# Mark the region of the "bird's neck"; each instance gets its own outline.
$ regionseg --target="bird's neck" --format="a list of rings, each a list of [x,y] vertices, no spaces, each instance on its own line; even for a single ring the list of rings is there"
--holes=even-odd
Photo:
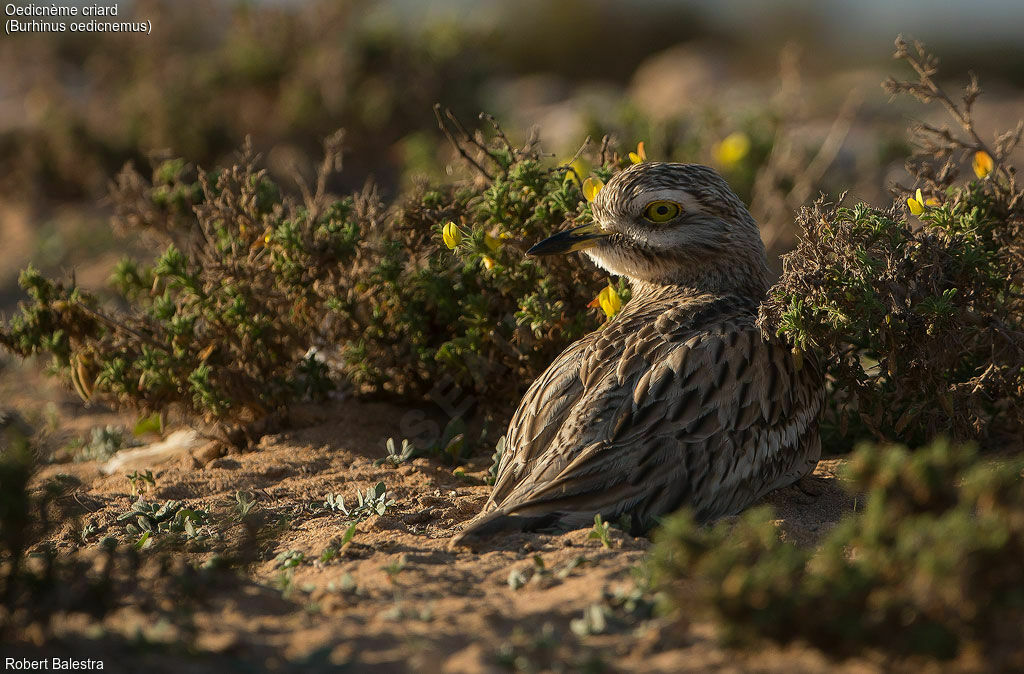
[[[752,273],[741,273],[737,271],[734,276],[723,273],[713,273],[708,275],[659,281],[650,281],[633,278],[629,279],[633,297],[630,303],[644,304],[650,302],[668,301],[677,302],[698,302],[703,298],[713,299],[728,296],[742,297],[759,304],[764,298],[769,287],[767,266],[762,270],[756,270]]]
[[[656,283],[631,278],[629,282],[633,296],[624,310],[638,310],[647,305],[668,303],[673,304],[680,304],[701,303],[706,300],[714,299],[715,295],[695,287],[685,285]]]

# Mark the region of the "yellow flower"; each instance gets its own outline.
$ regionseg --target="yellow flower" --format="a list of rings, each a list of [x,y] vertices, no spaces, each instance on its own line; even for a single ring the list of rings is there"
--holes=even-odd
[[[748,154],[750,147],[750,140],[747,135],[741,132],[734,132],[715,145],[712,149],[712,153],[715,161],[721,166],[729,168],[736,165]]]
[[[272,229],[266,228],[262,235],[257,235],[249,246],[249,251],[258,251],[270,245],[272,238]]]
[[[483,264],[487,270],[492,270],[495,265],[495,261],[491,257],[487,256],[482,256]]]
[[[486,246],[493,252],[497,252],[501,245],[501,241],[499,237],[496,237],[490,234],[485,234],[484,239]]]
[[[912,214],[916,216],[922,214],[925,210],[925,200],[922,195],[921,190],[917,188],[915,196],[907,199],[907,205]]]
[[[461,231],[454,222],[447,222],[444,226],[442,230],[443,241],[448,248],[454,250],[461,242],[463,238],[463,235]]]
[[[583,181],[582,188],[583,194],[588,202],[593,202],[599,192],[603,188],[604,184],[602,179],[590,177]]]
[[[581,177],[590,174],[590,164],[582,159],[578,158],[573,161],[564,165],[570,170],[566,171],[563,181],[571,181],[579,184],[582,179]]]
[[[637,152],[629,152],[629,158],[632,164],[638,164],[647,160],[644,141],[640,141],[637,146]]]
[[[986,151],[978,151],[974,154],[973,163],[973,169],[976,175],[980,179],[984,179],[991,173],[994,167],[994,163],[992,158]]]
[[[621,298],[613,287],[610,285],[601,290],[597,298],[597,302],[602,310],[609,319],[615,316],[621,308],[622,304]]]

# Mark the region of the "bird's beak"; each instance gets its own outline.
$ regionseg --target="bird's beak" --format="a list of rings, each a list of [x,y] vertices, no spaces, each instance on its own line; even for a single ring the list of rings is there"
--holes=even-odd
[[[601,231],[596,222],[584,224],[556,234],[538,243],[528,250],[526,255],[539,256],[568,253],[593,247],[599,243],[601,239],[607,237],[608,233]]]

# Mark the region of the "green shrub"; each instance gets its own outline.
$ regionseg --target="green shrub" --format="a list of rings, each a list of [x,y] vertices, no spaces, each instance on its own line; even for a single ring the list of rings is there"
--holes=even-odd
[[[878,438],[922,442],[943,431],[959,437],[983,437],[995,429],[1020,431],[1024,415],[1024,199],[1006,158],[1020,137],[1020,129],[1000,136],[991,148],[975,132],[970,109],[977,95],[976,81],[967,86],[962,103],[956,104],[934,83],[935,60],[918,44],[916,55],[899,39],[896,56],[909,62],[920,75],[920,82],[886,82],[889,91],[913,93],[928,102],[941,101],[963,128],[959,132],[918,124],[913,128],[922,150],[910,158],[907,169],[919,180],[917,192],[901,189],[908,202],[880,210],[864,204],[845,206],[821,202],[799,214],[800,240],[796,250],[784,258],[784,274],[761,309],[761,325],[805,348],[815,348],[824,355],[835,392],[831,397],[843,435],[851,417]],[[955,184],[960,165],[968,160],[988,162],[975,168],[978,179],[965,184]],[[836,417],[826,420],[834,429]]]
[[[119,231],[143,231],[164,241],[164,251],[148,264],[126,259],[116,267],[112,283],[118,302],[106,304],[76,286],[53,282],[29,267],[20,279],[31,299],[0,333],[0,343],[21,355],[52,354],[54,368],[69,378],[81,395],[147,411],[181,410],[231,427],[281,414],[296,399],[320,397],[335,385],[324,359],[310,348],[335,355],[340,374],[357,389],[421,396],[443,379],[491,409],[507,410],[527,383],[569,342],[597,326],[597,311],[587,307],[602,283],[600,275],[565,260],[539,262],[522,254],[529,245],[567,224],[590,217],[574,171],[542,161],[536,147],[515,148],[498,129],[491,143],[469,134],[449,115],[445,129],[477,174],[453,185],[425,186],[389,205],[371,188],[337,200],[324,194],[329,175],[340,163],[340,135],[329,138],[317,185],[304,189],[302,200],[281,193],[247,149],[229,169],[207,174],[177,160],[156,164],[149,179],[128,167],[111,190]],[[442,242],[442,228],[449,222],[459,230],[459,242],[451,251]],[[599,163],[597,174],[607,178],[618,158]]]
[[[1024,622],[1024,570],[1019,563],[1024,550],[1024,460],[982,463],[973,449],[940,441],[912,452],[903,447],[861,446],[853,455],[847,470],[850,489],[864,505],[846,516],[815,550],[781,541],[768,506],[749,511],[732,524],[722,522],[708,529],[696,526],[689,512],[669,517],[657,537],[652,559],[661,580],[682,612],[708,612],[720,623],[725,639],[741,644],[759,636],[781,642],[802,640],[842,656],[873,648],[899,655],[920,654],[949,659],[971,646],[997,668],[1024,664],[1020,627]]]
[[[974,182],[964,187],[951,189],[941,205],[930,208],[918,218],[905,216],[899,207],[881,211],[861,204],[850,207],[821,204],[800,213],[802,232],[799,248],[785,259],[785,273],[762,308],[762,322],[801,345],[824,352],[838,393],[834,398],[843,426],[851,413],[877,437],[922,441],[944,431],[963,437],[984,436],[994,419],[1017,425],[1024,417],[1024,310],[1019,292],[1023,278],[1017,265],[1024,250],[1023,233],[1008,226],[1009,216],[991,184]]]

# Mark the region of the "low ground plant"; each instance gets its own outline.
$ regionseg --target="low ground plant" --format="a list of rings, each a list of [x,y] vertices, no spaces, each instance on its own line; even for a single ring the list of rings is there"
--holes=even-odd
[[[726,641],[749,645],[761,637],[781,642],[805,641],[833,653],[856,654],[870,648],[901,656],[916,654],[948,659],[970,651],[1003,672],[1024,665],[1020,628],[1024,621],[1024,574],[1018,560],[1024,552],[1024,464],[1019,460],[986,463],[969,447],[938,441],[912,452],[901,446],[862,445],[852,456],[846,472],[850,489],[864,506],[846,515],[816,548],[806,549],[780,539],[771,508],[763,505],[744,514],[735,522],[700,528],[687,512],[670,517],[658,535],[652,558],[662,583],[686,615],[703,612],[715,618]]]

